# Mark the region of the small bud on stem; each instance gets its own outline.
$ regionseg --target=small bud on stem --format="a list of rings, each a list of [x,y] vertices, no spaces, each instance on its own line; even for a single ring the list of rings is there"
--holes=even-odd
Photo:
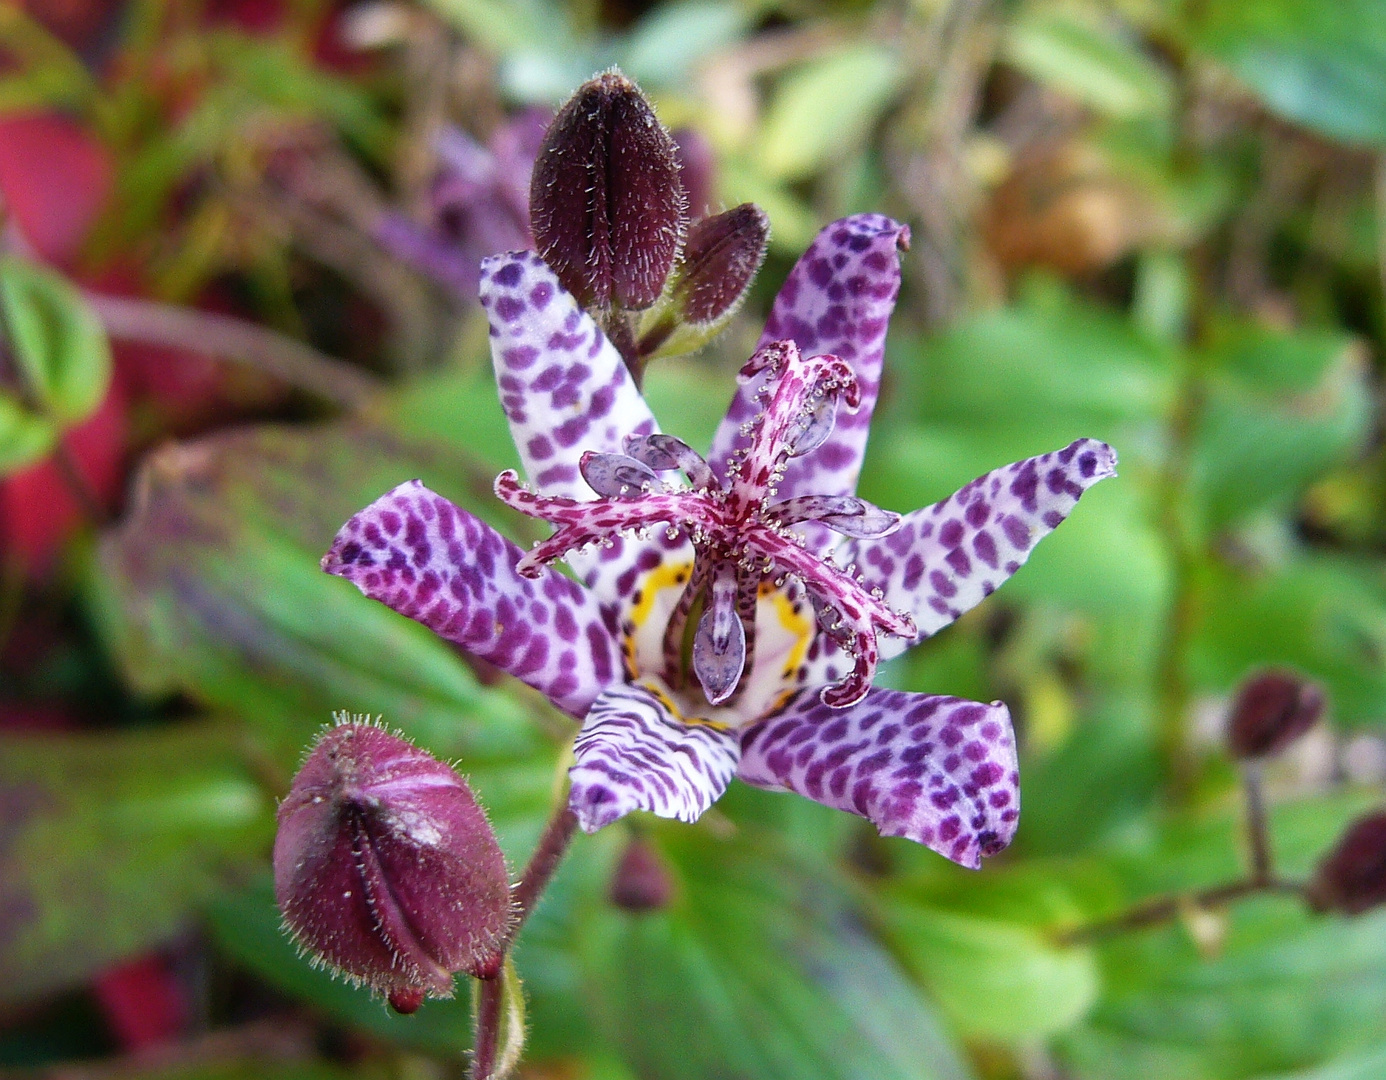
[[[1325,706],[1325,695],[1317,684],[1293,672],[1272,670],[1260,673],[1244,682],[1236,697],[1228,723],[1227,740],[1231,755],[1240,759],[1264,758],[1280,753],[1314,726],[1322,716]]]

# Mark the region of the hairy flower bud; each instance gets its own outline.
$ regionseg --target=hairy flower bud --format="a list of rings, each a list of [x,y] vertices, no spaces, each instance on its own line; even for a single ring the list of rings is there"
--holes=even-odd
[[[764,261],[770,233],[769,217],[755,204],[745,203],[719,214],[703,219],[690,230],[684,254],[684,267],[676,289],[685,321],[698,324],[715,322],[731,314],[744,296]]]
[[[1227,740],[1232,756],[1242,759],[1272,756],[1279,753],[1303,735],[1319,721],[1325,706],[1325,696],[1320,686],[1293,672],[1272,670],[1260,673],[1245,681],[1237,694],[1228,723]]]
[[[630,912],[645,912],[663,908],[669,901],[673,888],[670,873],[660,853],[638,834],[630,839],[616,867],[610,886],[610,899],[615,906]]]
[[[1351,915],[1359,914],[1386,902],[1386,811],[1376,811],[1358,819],[1345,832],[1336,846],[1321,862],[1308,888],[1307,895],[1312,906],[1320,912],[1333,911]]]
[[[559,111],[547,133],[532,176],[530,196],[531,228],[539,253],[564,286],[585,307],[643,310],[659,299],[681,248],[687,226],[687,211],[676,146],[640,90],[633,82],[613,69],[585,83]]]
[[[450,996],[454,971],[487,976],[498,970],[512,917],[507,869],[492,830],[465,781],[453,769],[398,736],[369,723],[347,722],[344,713],[311,750],[279,810],[273,861],[276,895],[288,932],[316,961],[381,993],[402,1013],[417,1009],[425,994]]]

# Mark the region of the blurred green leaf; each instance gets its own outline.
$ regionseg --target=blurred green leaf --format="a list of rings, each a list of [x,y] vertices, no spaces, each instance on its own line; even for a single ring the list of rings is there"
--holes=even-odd
[[[36,413],[63,429],[87,419],[105,397],[111,375],[110,347],[100,323],[77,289],[56,272],[17,256],[0,254],[0,330],[17,367],[23,386],[22,393]]]
[[[1054,87],[1103,114],[1122,119],[1168,113],[1174,96],[1170,76],[1143,53],[1137,42],[1119,36],[1109,26],[1084,17],[1076,10],[1028,8],[1008,27],[1002,53],[1009,62],[1041,82]]]
[[[1282,567],[1258,572],[1209,568],[1198,585],[1200,595],[1206,597],[1189,646],[1189,671],[1196,685],[1208,691],[1225,693],[1253,667],[1274,664],[1292,665],[1327,684],[1334,716],[1348,725],[1379,724],[1386,711],[1386,585],[1378,564],[1339,556],[1302,554]]]
[[[1338,0],[1327,4],[1311,0],[1259,0],[1254,4],[1237,0],[1212,0],[1196,8],[1193,35],[1196,44],[1227,64],[1276,113],[1337,139],[1386,146],[1386,5],[1380,0]]]
[[[881,1080],[964,1080],[969,1072],[915,988],[861,926],[831,872],[788,854],[771,836],[744,829],[734,839],[714,840],[705,830],[659,828],[659,839],[678,881],[677,899],[663,910],[642,914],[621,913],[603,902],[574,929],[597,997],[594,1003],[611,1039],[625,1048],[634,1073],[648,1080],[725,1076]]]
[[[753,20],[754,12],[749,5],[729,0],[677,0],[658,6],[641,18],[623,44],[621,69],[632,78],[648,86],[677,85],[687,78],[694,65],[708,53],[732,44],[740,38]]]
[[[897,956],[931,992],[958,1031],[967,1036],[1010,1042],[1050,1035],[1068,1028],[1081,1020],[1096,999],[1099,986],[1097,964],[1089,947],[1056,945],[1044,930],[1026,923],[932,906],[896,889],[882,898],[874,911],[884,935]]]
[[[559,5],[543,0],[426,0],[428,6],[493,54],[502,57],[514,52],[545,46],[558,54],[575,46],[576,42]],[[591,76],[588,70],[583,77]]]
[[[1309,331],[1285,335],[1245,326],[1229,332],[1208,358],[1212,367],[1193,451],[1192,487],[1204,503],[1210,528],[1222,527],[1263,508],[1285,504],[1324,472],[1362,450],[1368,437],[1372,413],[1365,358],[1359,345],[1343,334]]]
[[[151,731],[50,736],[7,736],[0,740],[0,969],[0,1002],[15,1002],[82,982],[93,973],[129,955],[160,944],[185,927],[195,908],[220,889],[226,871],[262,858],[272,827],[272,803],[242,766],[239,733],[223,726],[202,725]]]
[[[45,457],[55,444],[58,434],[56,426],[51,422],[32,413],[12,398],[0,396],[0,477]]]
[[[772,179],[791,180],[806,177],[830,161],[837,161],[863,141],[891,101],[905,78],[902,62],[893,52],[878,46],[861,45],[816,59],[795,70],[779,83],[757,139],[757,158],[763,172]]]
[[[336,708],[382,715],[436,753],[477,755],[529,745],[534,737],[516,700],[502,691],[483,689],[455,651],[425,628],[360,595],[350,584],[319,572],[318,561],[345,519],[397,484],[415,476],[464,503],[476,500],[476,476],[458,460],[365,427],[336,426],[317,429],[272,427],[242,430],[167,448],[147,461],[139,477],[133,510],[120,528],[103,539],[89,580],[92,611],[127,679],[144,694],[182,693],[243,716],[263,735],[277,759],[288,764]]]

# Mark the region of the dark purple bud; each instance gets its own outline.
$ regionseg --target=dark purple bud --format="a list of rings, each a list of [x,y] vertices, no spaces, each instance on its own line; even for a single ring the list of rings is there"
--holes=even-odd
[[[507,868],[489,823],[464,780],[452,769],[400,737],[368,723],[342,722],[325,732],[308,756],[279,809],[273,860],[276,894],[286,927],[299,945],[320,963],[387,996],[398,1012],[415,1010],[425,995],[450,996],[454,971],[483,974],[494,970],[512,924],[512,911]]]
[[[698,624],[692,648],[693,667],[709,703],[716,706],[727,700],[740,682],[746,660],[746,634],[736,607],[737,588],[736,571],[733,564],[722,564],[717,570],[711,584],[705,610]]]
[[[684,251],[683,266],[675,291],[676,307],[684,322],[696,325],[714,323],[730,315],[747,293],[764,260],[769,240],[769,218],[754,204],[746,203],[698,222],[690,230]]]
[[[1317,684],[1293,672],[1272,670],[1257,674],[1243,683],[1234,702],[1228,724],[1227,739],[1232,756],[1242,759],[1271,756],[1279,753],[1303,735],[1318,722],[1325,708],[1325,695]]]
[[[1320,864],[1308,887],[1307,895],[1312,906],[1320,912],[1333,911],[1351,915],[1359,914],[1386,902],[1386,811],[1376,811],[1358,819],[1349,827],[1333,850]]]
[[[657,489],[661,487],[658,477],[649,466],[632,456],[587,451],[580,457],[579,467],[582,475],[594,492],[603,498],[620,499],[637,497],[644,491],[651,488]]]
[[[708,215],[713,208],[715,195],[716,157],[710,142],[699,130],[689,127],[680,127],[670,132],[676,145],[683,186],[686,193],[690,217],[695,220]]]
[[[610,899],[615,906],[631,912],[645,912],[660,909],[667,905],[672,893],[671,875],[660,853],[637,834],[630,839],[616,867],[610,886]]]
[[[588,307],[643,310],[659,299],[681,248],[686,229],[686,203],[675,145],[637,85],[613,70],[590,80],[562,107],[550,127],[533,172],[530,196],[531,229],[540,255],[579,302]]]

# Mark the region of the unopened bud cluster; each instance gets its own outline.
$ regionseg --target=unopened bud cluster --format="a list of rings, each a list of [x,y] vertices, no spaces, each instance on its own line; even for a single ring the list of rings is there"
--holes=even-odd
[[[490,825],[464,779],[449,766],[381,727],[343,717],[316,742],[279,809],[274,859],[275,892],[287,931],[315,961],[384,995],[399,1012],[413,1012],[427,995],[450,996],[454,972],[489,978],[499,970],[513,919],[507,867]]]
[[[578,301],[592,312],[637,375],[648,358],[694,350],[711,337],[735,311],[763,262],[769,233],[768,219],[760,209],[748,203],[690,224],[679,149],[636,84],[612,70],[586,82],[560,110],[549,129],[534,168],[530,194],[531,229],[539,254]]]

